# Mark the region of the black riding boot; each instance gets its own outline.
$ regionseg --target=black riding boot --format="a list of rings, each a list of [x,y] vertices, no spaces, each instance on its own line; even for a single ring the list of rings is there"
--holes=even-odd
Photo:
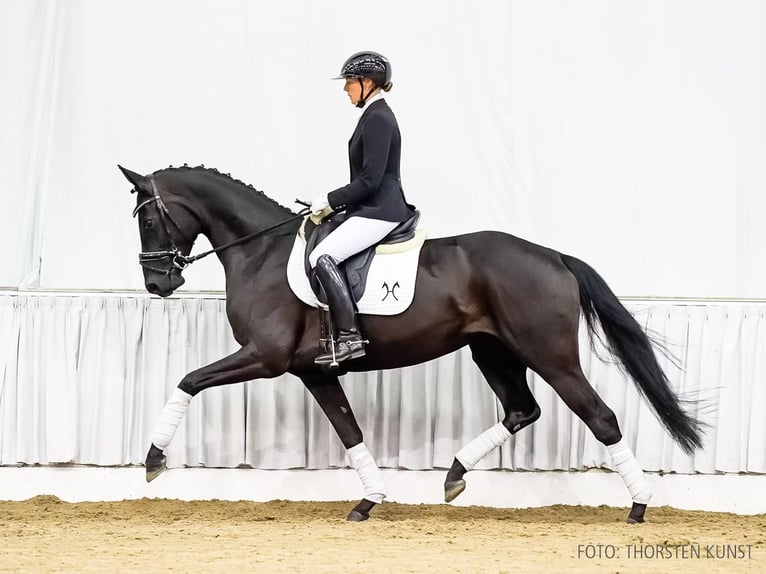
[[[338,362],[361,357],[365,355],[364,340],[359,331],[355,306],[348,287],[333,258],[329,255],[322,255],[318,259],[315,269],[316,276],[325,291],[333,321],[338,331],[338,338],[336,342],[334,360]],[[318,355],[315,360],[315,364],[331,364],[333,360],[332,352]]]

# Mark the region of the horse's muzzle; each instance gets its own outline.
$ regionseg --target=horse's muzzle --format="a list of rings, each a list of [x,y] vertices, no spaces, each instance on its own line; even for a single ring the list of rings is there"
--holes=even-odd
[[[159,276],[151,280],[147,279],[145,282],[145,288],[150,293],[164,298],[173,294],[175,290],[182,286],[185,282],[185,279],[178,273],[170,273],[169,275]]]

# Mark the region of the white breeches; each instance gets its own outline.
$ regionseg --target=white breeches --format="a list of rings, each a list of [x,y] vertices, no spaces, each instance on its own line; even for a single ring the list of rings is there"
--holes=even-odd
[[[348,219],[332,232],[316,246],[309,256],[309,262],[312,268],[315,267],[317,261],[320,256],[326,254],[332,256],[336,263],[341,263],[353,255],[377,243],[392,231],[400,223],[353,216]]]

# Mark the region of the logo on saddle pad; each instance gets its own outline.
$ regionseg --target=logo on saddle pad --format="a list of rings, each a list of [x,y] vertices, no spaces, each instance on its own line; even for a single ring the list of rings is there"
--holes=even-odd
[[[400,287],[398,280],[391,288],[388,287],[388,283],[384,282],[382,287],[384,288],[386,292],[384,297],[383,297],[382,301],[385,301],[388,297],[390,295],[398,301],[398,298],[395,292],[396,288]]]
[[[395,315],[404,312],[413,301],[420,250],[426,238],[425,231],[414,229],[407,240],[391,244],[383,244],[352,257],[341,265],[341,271],[345,273],[360,314],[387,315]],[[327,307],[318,298],[311,286],[307,272],[307,245],[303,225],[296,236],[287,266],[287,275],[290,288],[299,299],[308,305],[315,307]],[[309,246],[312,250],[317,242],[309,235]]]

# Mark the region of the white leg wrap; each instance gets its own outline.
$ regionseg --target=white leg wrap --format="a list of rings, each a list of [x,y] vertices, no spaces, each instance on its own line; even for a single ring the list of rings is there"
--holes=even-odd
[[[191,395],[177,388],[168,400],[160,416],[155,425],[151,439],[153,444],[162,450],[165,450],[169,444],[188,407],[189,403],[191,399]]]
[[[463,466],[468,471],[473,469],[478,462],[490,452],[503,444],[510,438],[511,434],[505,426],[501,423],[497,423],[496,425],[488,429],[456,453],[455,457]]]
[[[616,443],[606,447],[611,455],[615,469],[620,475],[624,481],[634,502],[642,504],[647,504],[652,496],[652,488],[643,471],[639,465],[634,455],[623,439]]]
[[[386,487],[380,470],[371,454],[363,442],[347,450],[347,452],[350,462],[350,466],[356,470],[361,481],[364,491],[364,498],[379,505],[386,496]]]

